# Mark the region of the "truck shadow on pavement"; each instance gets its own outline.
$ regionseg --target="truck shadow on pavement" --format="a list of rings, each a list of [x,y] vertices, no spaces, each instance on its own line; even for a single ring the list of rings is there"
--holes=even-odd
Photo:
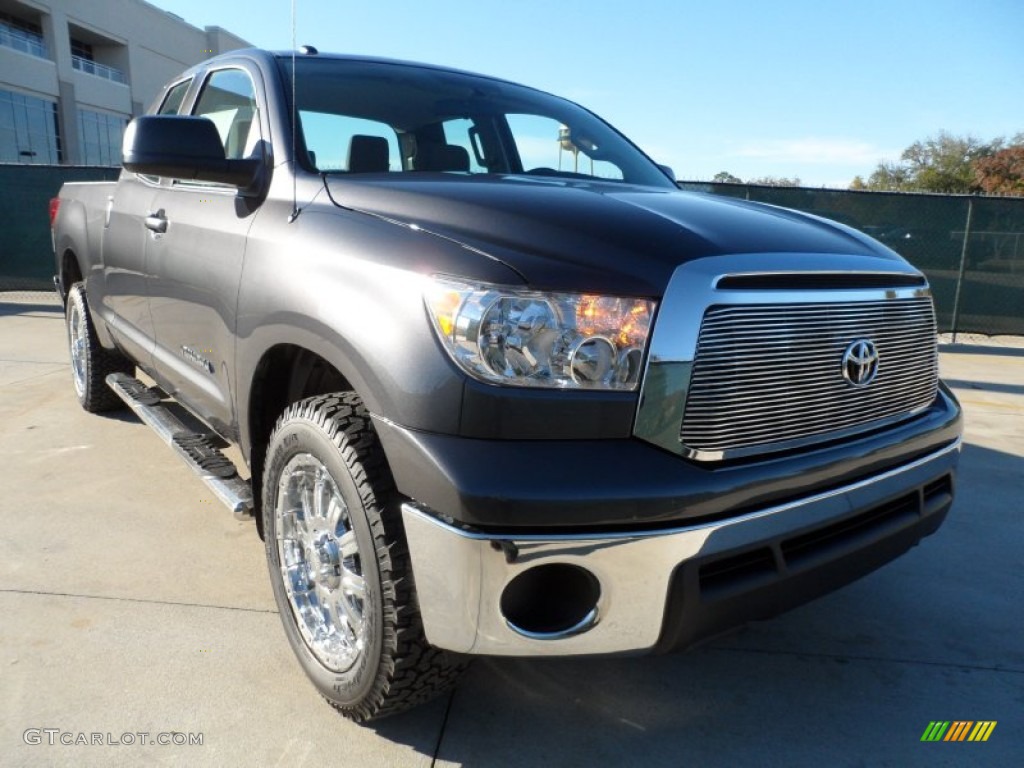
[[[1008,384],[992,382],[986,382],[982,383],[971,381],[952,379],[942,379],[950,387],[986,392],[984,391],[1008,394],[1024,395],[1024,384]]]
[[[999,346],[995,344],[990,345],[980,344],[941,344],[939,348],[940,353],[967,354],[971,354],[991,356],[1024,357],[1024,346]]]
[[[36,303],[32,302],[6,301],[0,298],[0,317],[31,314],[42,319],[58,319],[64,321],[63,307],[59,303],[47,302]]]

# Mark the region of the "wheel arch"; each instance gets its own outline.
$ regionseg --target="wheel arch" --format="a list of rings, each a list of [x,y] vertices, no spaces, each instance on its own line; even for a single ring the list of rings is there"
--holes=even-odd
[[[75,282],[84,281],[87,271],[88,224],[85,206],[82,201],[72,197],[62,197],[56,218],[53,223],[55,267],[61,301],[66,305],[68,293]]]
[[[58,287],[62,304],[66,307],[69,290],[74,284],[83,280],[83,274],[77,254],[71,247],[66,247],[59,256]]]
[[[336,392],[352,391],[360,394],[335,362],[305,345],[282,341],[267,348],[256,363],[249,378],[242,430],[242,449],[249,463],[259,534],[263,536],[260,494],[267,444],[278,417],[292,404],[308,397]]]

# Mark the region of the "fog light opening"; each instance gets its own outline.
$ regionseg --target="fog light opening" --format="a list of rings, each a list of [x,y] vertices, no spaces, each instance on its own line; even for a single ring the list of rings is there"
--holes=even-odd
[[[500,609],[509,627],[518,634],[537,639],[556,639],[587,631],[597,624],[598,616],[597,604],[600,597],[600,585],[593,573],[574,565],[557,563],[533,567],[516,576],[506,587],[501,596]]]

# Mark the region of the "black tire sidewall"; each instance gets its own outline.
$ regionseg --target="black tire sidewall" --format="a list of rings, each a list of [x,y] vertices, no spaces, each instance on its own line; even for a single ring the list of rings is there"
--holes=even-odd
[[[263,481],[263,509],[267,557],[273,590],[288,640],[304,670],[321,694],[334,704],[343,707],[357,706],[372,689],[378,675],[383,649],[383,613],[385,609],[375,543],[363,502],[351,473],[339,449],[319,425],[305,418],[293,417],[282,424],[273,437],[268,449]],[[277,542],[277,490],[282,470],[293,457],[303,453],[311,454],[325,466],[337,485],[347,506],[352,527],[355,533],[367,592],[366,600],[372,603],[372,619],[369,623],[365,648],[352,668],[341,673],[326,669],[314,655],[300,633],[282,580]]]

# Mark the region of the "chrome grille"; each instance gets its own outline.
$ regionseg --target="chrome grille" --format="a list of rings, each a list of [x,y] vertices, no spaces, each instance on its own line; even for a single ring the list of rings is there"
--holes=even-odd
[[[934,314],[930,296],[921,295],[905,298],[863,301],[712,306],[704,313],[680,435],[685,451],[698,458],[715,459],[794,447],[866,429],[923,409],[935,399],[937,386],[937,361]],[[855,387],[843,378],[842,357],[850,344],[859,339],[873,340],[879,357],[877,376],[868,387]]]

